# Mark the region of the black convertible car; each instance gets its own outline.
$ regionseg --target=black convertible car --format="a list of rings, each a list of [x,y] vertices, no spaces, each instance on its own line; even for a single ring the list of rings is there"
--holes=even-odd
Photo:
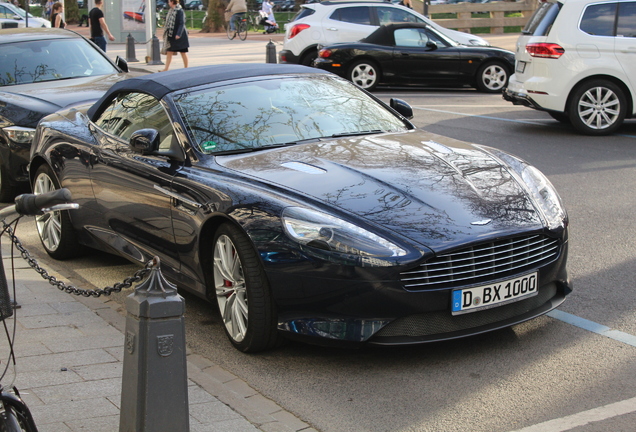
[[[483,92],[500,92],[507,84],[509,77],[514,69],[514,53],[500,48],[490,47],[460,45],[425,24],[417,23],[383,25],[367,37],[358,42],[337,44],[321,48],[313,66],[335,73],[351,81],[363,89],[372,90],[379,84],[403,85],[472,86]]]
[[[99,99],[110,86],[118,81],[129,77],[127,63],[119,58],[116,65],[95,45],[77,33],[64,29],[31,28],[21,29],[0,30],[0,202],[11,201],[19,190],[29,188],[27,169],[31,143],[36,125],[41,118],[73,103]]]
[[[62,186],[69,188],[81,209],[37,218],[38,232],[49,255],[66,259],[81,252],[80,244],[116,253],[142,264],[157,254],[167,277],[178,285],[218,304],[229,340],[241,351],[257,351],[276,346],[282,336],[337,343],[411,344],[462,337],[509,326],[538,316],[558,306],[571,290],[566,271],[568,220],[559,197],[545,176],[520,159],[496,149],[473,145],[417,130],[407,119],[413,112],[406,103],[393,99],[389,106],[338,76],[302,66],[268,64],[208,66],[148,75],[116,83],[96,104],[71,108],[46,117],[37,127],[29,173],[36,194]]]

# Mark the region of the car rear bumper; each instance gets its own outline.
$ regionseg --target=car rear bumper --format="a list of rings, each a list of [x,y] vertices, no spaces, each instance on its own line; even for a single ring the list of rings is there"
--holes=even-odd
[[[289,50],[283,50],[279,52],[279,63],[286,64],[299,64],[300,58],[294,54]]]
[[[538,103],[525,93],[514,91],[509,88],[505,88],[502,93],[503,99],[516,105],[520,105],[532,108],[539,110],[545,110]]]

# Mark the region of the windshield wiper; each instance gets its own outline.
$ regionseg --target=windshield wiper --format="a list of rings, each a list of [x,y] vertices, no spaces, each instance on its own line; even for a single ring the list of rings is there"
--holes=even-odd
[[[381,130],[369,130],[365,131],[349,132],[333,134],[332,137],[334,138],[352,136],[358,136],[376,134],[382,133],[385,131]]]

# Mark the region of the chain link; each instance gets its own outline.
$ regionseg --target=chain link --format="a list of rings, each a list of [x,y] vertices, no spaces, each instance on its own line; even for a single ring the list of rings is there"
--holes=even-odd
[[[58,280],[55,276],[51,276],[45,269],[40,266],[36,260],[22,244],[20,240],[16,237],[12,228],[3,220],[4,228],[20,253],[22,257],[41,277],[60,290],[75,295],[87,297],[100,297],[102,294],[107,296],[113,293],[117,293],[124,289],[130,288],[132,285],[141,281],[148,275],[155,264],[154,260],[148,261],[145,266],[123,281],[116,283],[112,286],[108,286],[102,289],[89,290],[78,288],[72,285],[68,285],[62,281]]]

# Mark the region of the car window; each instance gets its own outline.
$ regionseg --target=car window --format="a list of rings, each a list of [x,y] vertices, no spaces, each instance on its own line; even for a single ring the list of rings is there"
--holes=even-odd
[[[619,13],[617,27],[617,35],[625,37],[636,37],[636,2],[628,2],[624,3],[619,3]]]
[[[380,25],[385,25],[394,23],[415,22],[423,23],[424,21],[415,15],[404,10],[396,8],[388,7],[378,7],[376,8]]]
[[[13,18],[16,14],[11,11],[7,8],[5,7],[0,5],[0,18],[9,19],[13,19]]]
[[[562,7],[562,3],[542,2],[539,5],[522,31],[524,35],[544,36],[548,35],[549,31],[551,30],[552,26]]]
[[[41,40],[4,44],[0,45],[0,86],[4,86],[82,77],[112,74],[119,72],[99,51],[83,39],[75,38],[71,39]]]
[[[287,77],[276,79],[266,79],[183,93],[174,98],[186,128],[202,152],[209,154],[224,152],[246,151],[305,140],[366,131],[407,131],[407,125],[374,99],[346,80],[330,75]]]
[[[608,3],[606,4],[589,5],[585,10],[580,24],[580,28],[582,31],[591,35],[602,36],[615,36],[614,29],[616,19],[617,3]]]
[[[301,8],[296,14],[290,21],[291,22],[301,19],[314,14],[316,10],[309,8]]]
[[[396,46],[403,47],[425,47],[429,39],[425,29],[405,28],[395,30],[394,35]]]
[[[346,7],[340,8],[335,10],[329,18],[333,20],[346,22],[355,24],[366,25],[371,25],[370,8],[366,6],[360,6],[356,7]]]
[[[169,149],[174,132],[169,118],[160,102],[152,96],[141,93],[129,93],[127,94],[119,95],[99,117],[95,122],[95,124],[109,134],[114,135],[127,142],[133,133],[141,129],[145,129],[149,128],[158,130],[160,138],[160,149]]]

